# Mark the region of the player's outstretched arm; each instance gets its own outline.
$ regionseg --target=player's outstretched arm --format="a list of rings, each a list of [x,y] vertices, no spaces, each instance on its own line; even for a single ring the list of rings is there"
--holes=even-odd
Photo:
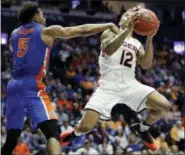
[[[104,24],[87,24],[78,26],[70,27],[64,27],[57,25],[50,26],[44,29],[42,33],[51,37],[55,39],[56,38],[72,38],[82,36],[88,36],[97,34],[104,31],[104,30],[109,29],[110,29],[116,33],[118,33],[119,29],[112,23],[108,23]]]
[[[147,69],[148,69],[152,66],[153,62],[153,38],[157,32],[158,30],[158,28],[157,28],[152,36],[148,36],[147,39],[146,43],[146,47],[145,51],[147,52],[144,52],[144,49],[141,45],[141,47],[138,52],[139,52],[139,56],[137,61],[138,63],[139,64],[140,64],[142,68]]]

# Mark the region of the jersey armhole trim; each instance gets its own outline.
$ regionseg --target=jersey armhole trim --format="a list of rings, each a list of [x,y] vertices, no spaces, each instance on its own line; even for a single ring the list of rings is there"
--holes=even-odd
[[[45,45],[50,48],[52,48],[55,40],[53,42],[51,46],[46,44],[42,38],[42,32],[44,28],[45,27],[43,27],[40,33],[40,37],[44,45]]]

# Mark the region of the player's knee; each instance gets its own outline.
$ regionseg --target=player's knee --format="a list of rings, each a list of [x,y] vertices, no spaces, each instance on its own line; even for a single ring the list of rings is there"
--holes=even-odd
[[[171,105],[167,99],[166,98],[160,101],[161,102],[160,105],[162,106],[159,106],[159,109],[163,112],[167,113],[171,108]]]
[[[49,135],[46,137],[47,140],[51,140],[49,139],[53,138],[60,142],[60,134],[58,133],[54,133]]]
[[[91,125],[84,122],[82,122],[79,124],[78,131],[85,134],[86,133],[90,132],[91,131],[93,127]]]
[[[58,128],[58,124],[57,120],[50,120],[43,122],[39,124],[39,127],[45,136],[48,141],[50,138],[54,138],[60,142],[60,130]]]
[[[169,101],[167,99],[164,103],[164,108],[166,112],[169,112],[171,108],[171,105]]]
[[[161,111],[161,113],[166,113],[171,109],[171,105],[167,99],[161,94],[158,92],[157,91],[153,92],[149,97],[149,101],[148,99],[147,103],[151,109],[159,111]]]

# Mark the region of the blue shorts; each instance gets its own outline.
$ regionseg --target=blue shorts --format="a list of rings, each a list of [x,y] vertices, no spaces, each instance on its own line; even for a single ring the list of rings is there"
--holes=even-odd
[[[57,119],[57,115],[56,114],[53,106],[46,91],[45,90],[46,87],[41,80],[36,80],[35,78],[29,77],[22,77],[24,78],[19,78],[13,79],[9,82],[7,87],[8,95],[7,104],[6,115],[7,121],[6,128],[9,129],[22,129],[24,126],[24,119],[26,115],[26,114],[31,118],[34,123],[34,126],[37,127],[39,123],[52,119]]]

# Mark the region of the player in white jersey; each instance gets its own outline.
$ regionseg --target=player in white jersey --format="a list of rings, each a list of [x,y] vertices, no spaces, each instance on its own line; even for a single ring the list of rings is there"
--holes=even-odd
[[[170,109],[170,105],[167,99],[153,88],[142,84],[136,80],[135,75],[135,68],[138,63],[141,66],[146,69],[150,68],[152,66],[153,56],[153,46],[152,41],[154,36],[157,32],[158,28],[156,30],[152,35],[147,37],[146,48],[145,50],[140,42],[132,37],[133,29],[134,25],[133,22],[138,14],[136,10],[131,9],[124,14],[121,18],[120,23],[120,34],[116,35],[111,30],[107,30],[102,34],[101,39],[101,52],[99,58],[100,73],[99,86],[92,95],[89,100],[85,108],[85,112],[82,118],[79,123],[75,128],[73,132],[64,132],[61,137],[63,144],[72,140],[76,136],[80,136],[81,134],[90,132],[94,127],[99,119],[108,120],[110,119],[112,114],[123,109],[124,105],[126,105],[136,112],[138,112],[146,108],[150,110],[150,115],[146,119],[146,120],[138,124],[136,124],[131,127],[137,134],[148,148],[154,150],[157,148],[155,141],[151,135],[148,131],[149,127],[156,121],[166,114]]]

